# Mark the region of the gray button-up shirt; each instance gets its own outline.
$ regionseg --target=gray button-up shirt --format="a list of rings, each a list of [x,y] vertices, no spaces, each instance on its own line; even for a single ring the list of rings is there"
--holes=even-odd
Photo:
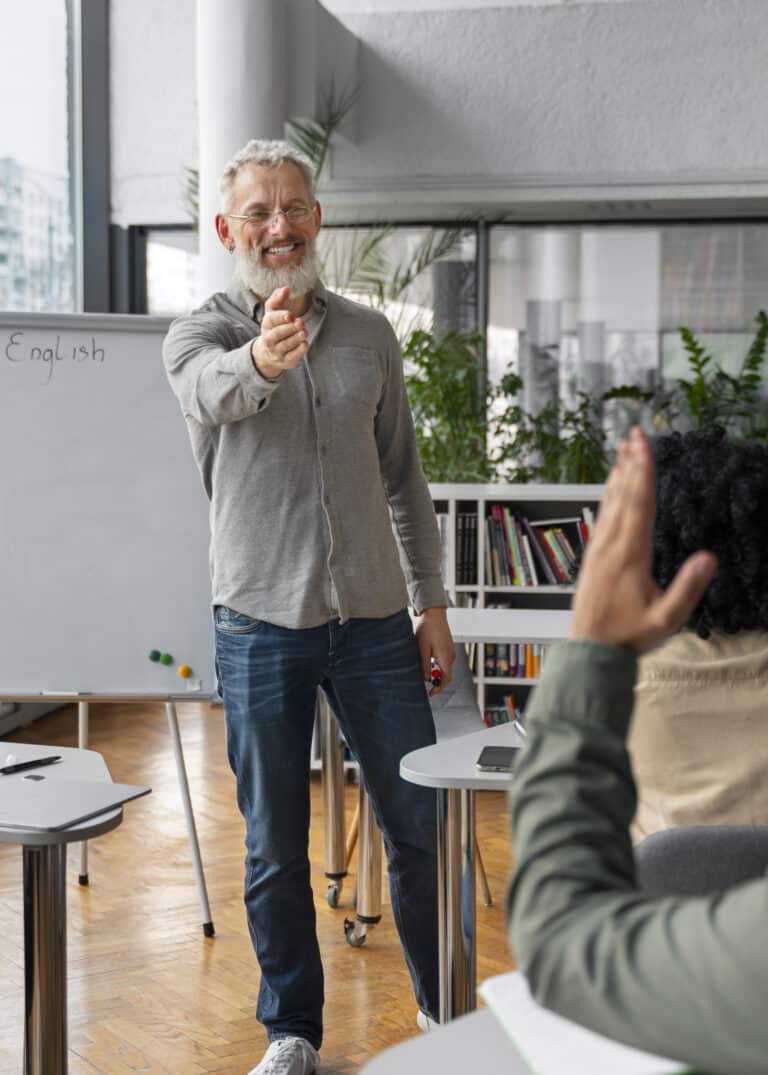
[[[431,499],[420,465],[397,339],[384,315],[318,287],[314,293],[308,356],[274,382],[261,377],[251,358],[251,342],[259,333],[264,306],[235,282],[226,293],[217,293],[197,310],[174,321],[164,343],[164,359],[170,383],[181,404],[206,493],[211,501],[211,565],[214,605],[226,605],[255,618],[290,628],[314,627],[336,617],[383,617],[401,610],[410,600],[417,611],[447,604],[440,574],[439,538]]]

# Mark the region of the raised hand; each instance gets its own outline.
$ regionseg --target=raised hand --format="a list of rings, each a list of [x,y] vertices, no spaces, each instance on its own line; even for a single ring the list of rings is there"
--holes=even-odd
[[[260,373],[269,379],[276,379],[286,370],[296,367],[308,351],[308,335],[302,318],[295,316],[288,307],[290,295],[290,287],[285,287],[274,290],[265,303],[265,311],[261,325],[261,335],[253,341],[251,352],[253,360]]]
[[[627,647],[639,654],[656,647],[685,624],[715,573],[718,565],[715,556],[708,552],[695,553],[685,562],[666,592],[657,586],[651,575],[653,529],[655,509],[655,462],[645,434],[638,428],[633,428],[628,441],[622,443],[616,465],[610,475],[593,534],[588,544],[578,582],[574,603],[571,637]]]

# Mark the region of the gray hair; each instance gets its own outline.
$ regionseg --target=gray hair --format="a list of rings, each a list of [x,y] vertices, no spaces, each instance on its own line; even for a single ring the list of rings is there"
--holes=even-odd
[[[252,139],[236,152],[226,165],[219,179],[219,186],[223,211],[230,210],[232,189],[236,175],[242,166],[250,164],[268,168],[277,168],[285,163],[293,163],[300,171],[314,200],[314,166],[309,157],[284,140],[264,140]]]

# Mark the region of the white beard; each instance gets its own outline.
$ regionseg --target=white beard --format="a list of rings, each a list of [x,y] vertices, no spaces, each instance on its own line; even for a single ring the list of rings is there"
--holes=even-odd
[[[319,274],[315,241],[306,241],[304,256],[300,263],[277,269],[266,268],[261,264],[260,252],[249,248],[236,248],[236,272],[242,283],[261,299],[266,300],[277,288],[290,287],[293,296],[302,294],[313,289],[318,282]]]

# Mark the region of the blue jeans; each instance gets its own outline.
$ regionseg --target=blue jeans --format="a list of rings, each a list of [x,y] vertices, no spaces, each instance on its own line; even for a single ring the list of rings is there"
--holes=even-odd
[[[348,744],[361,765],[376,818],[383,834],[389,871],[392,909],[419,1006],[436,1018],[438,1013],[437,882],[435,792],[406,782],[399,777],[400,757],[435,741],[434,727],[410,619],[406,611],[381,619],[334,620],[317,628],[293,630],[258,621],[220,605],[215,612],[217,665],[225,707],[229,761],[237,779],[238,804],[246,822],[245,900],[250,933],[262,974],[256,1015],[272,1039],[292,1035],[302,1036],[318,1049],[322,1041],[323,973],[317,937],[308,853],[310,752],[317,687],[324,689]]]

